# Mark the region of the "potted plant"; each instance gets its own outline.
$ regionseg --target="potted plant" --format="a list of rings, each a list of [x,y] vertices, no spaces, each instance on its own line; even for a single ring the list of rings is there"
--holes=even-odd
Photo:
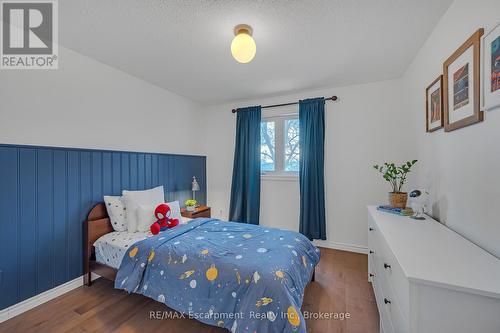
[[[396,208],[406,208],[407,200],[407,192],[402,192],[402,188],[406,181],[407,174],[409,173],[411,169],[417,162],[417,159],[412,161],[408,161],[399,166],[396,166],[395,163],[384,163],[382,166],[376,165],[373,166],[376,170],[382,174],[384,179],[391,184],[392,190],[389,194],[389,199],[391,207]]]
[[[195,211],[196,205],[197,205],[197,201],[193,199],[189,199],[185,201],[186,210],[191,212]]]

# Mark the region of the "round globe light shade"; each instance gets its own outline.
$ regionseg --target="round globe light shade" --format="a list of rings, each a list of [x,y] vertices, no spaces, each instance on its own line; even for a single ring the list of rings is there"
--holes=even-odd
[[[231,52],[233,56],[238,62],[243,63],[247,63],[251,61],[255,57],[256,51],[256,45],[254,39],[248,34],[243,32],[236,35],[233,40],[231,44]]]

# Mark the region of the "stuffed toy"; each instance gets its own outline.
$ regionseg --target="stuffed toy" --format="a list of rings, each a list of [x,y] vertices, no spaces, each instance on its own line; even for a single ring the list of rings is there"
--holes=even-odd
[[[155,217],[158,220],[150,226],[150,230],[153,235],[157,235],[161,231],[163,231],[169,228],[173,228],[179,224],[179,220],[170,218],[171,210],[167,204],[164,203],[157,206],[154,213]]]

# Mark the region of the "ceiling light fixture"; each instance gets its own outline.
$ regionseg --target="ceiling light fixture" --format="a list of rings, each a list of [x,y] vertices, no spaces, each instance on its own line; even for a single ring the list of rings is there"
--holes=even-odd
[[[256,49],[256,45],[254,40],[252,37],[252,28],[248,25],[244,24],[240,24],[234,28],[234,32],[235,36],[231,44],[231,52],[236,61],[243,63],[247,63],[251,61],[255,57]]]

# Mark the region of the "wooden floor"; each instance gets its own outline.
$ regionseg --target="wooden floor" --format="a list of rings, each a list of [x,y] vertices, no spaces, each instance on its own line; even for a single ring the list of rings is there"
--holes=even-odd
[[[164,320],[150,319],[150,311],[166,311],[166,306],[143,296],[134,294],[129,295],[122,291],[115,290],[112,283],[101,278],[90,287],[83,286],[42,305],[0,324],[0,332],[139,332],[143,333],[152,332],[204,332],[211,333],[228,331],[200,323],[192,319],[168,319]],[[367,333],[378,332],[378,313],[371,285],[367,281],[367,256],[353,253],[322,248],[322,258],[316,270],[316,281],[309,284],[306,290],[302,310],[313,312],[317,311],[326,312],[349,313],[351,318],[343,320],[325,319],[307,320],[308,332],[319,333]]]

